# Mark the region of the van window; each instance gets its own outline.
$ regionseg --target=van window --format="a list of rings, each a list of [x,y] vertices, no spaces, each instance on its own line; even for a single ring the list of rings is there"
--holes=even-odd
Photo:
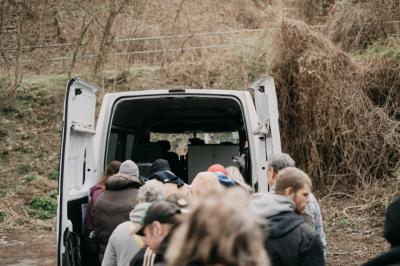
[[[131,158],[132,157],[133,147],[135,139],[135,135],[132,133],[125,130],[112,130],[109,138],[107,152],[107,161],[106,159],[107,164],[113,160],[116,160],[123,161],[127,158]]]

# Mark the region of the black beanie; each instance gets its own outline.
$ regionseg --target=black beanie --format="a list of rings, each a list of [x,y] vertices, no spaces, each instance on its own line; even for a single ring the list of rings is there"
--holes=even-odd
[[[386,211],[386,216],[384,228],[384,236],[386,240],[390,243],[392,247],[395,247],[400,246],[400,197],[398,197],[389,205]]]
[[[157,172],[160,171],[166,170],[170,171],[171,170],[169,164],[167,160],[163,159],[156,159],[152,164],[150,171],[152,175]]]

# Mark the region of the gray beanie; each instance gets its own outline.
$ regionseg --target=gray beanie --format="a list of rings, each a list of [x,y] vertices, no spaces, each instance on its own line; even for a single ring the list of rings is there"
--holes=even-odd
[[[131,160],[126,160],[120,165],[119,174],[122,174],[131,176],[135,177],[139,177],[139,170],[137,165]]]

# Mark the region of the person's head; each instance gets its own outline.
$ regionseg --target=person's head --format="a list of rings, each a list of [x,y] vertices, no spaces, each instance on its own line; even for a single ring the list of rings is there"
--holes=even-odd
[[[137,201],[138,203],[143,202],[147,202],[151,203],[164,199],[165,197],[164,191],[161,183],[157,181],[149,180],[144,185],[140,187],[138,192]]]
[[[225,175],[227,175],[227,174],[226,170],[224,166],[220,164],[214,164],[210,166],[207,171],[215,173],[218,173],[219,172]]]
[[[193,180],[191,186],[192,195],[196,198],[201,198],[206,196],[206,195],[214,193],[219,191],[223,189],[217,177],[214,173],[210,172],[199,172]]]
[[[100,185],[105,185],[106,180],[111,176],[118,173],[121,163],[120,161],[114,160],[107,165],[107,166],[103,173],[101,178],[99,182]]]
[[[392,248],[395,247],[399,247],[400,245],[400,197],[391,202],[386,211],[386,215],[384,227],[384,236],[386,240],[390,243]]]
[[[304,213],[306,205],[309,200],[309,195],[311,191],[312,185],[311,180],[306,173],[299,169],[294,167],[287,167],[279,172],[277,178],[275,190],[276,194],[283,195],[289,197],[293,201],[295,206],[295,210],[299,213]]]
[[[291,156],[285,153],[281,153],[276,155],[272,156],[270,160],[268,160],[267,176],[268,180],[268,184],[270,187],[274,185],[275,185],[278,172],[287,167],[295,167],[295,162],[291,157]]]
[[[174,231],[166,253],[166,257],[167,265],[187,265],[191,264],[208,265],[238,265],[242,266],[249,265],[269,265],[268,260],[264,246],[264,235],[261,230],[260,226],[261,222],[259,217],[249,211],[247,206],[249,199],[248,193],[239,188],[230,188],[223,192],[212,194],[197,203],[179,227]]]
[[[178,216],[181,212],[178,206],[174,203],[162,200],[152,204],[148,209],[143,219],[142,226],[141,230],[137,233],[144,234],[145,238],[145,242],[147,246],[151,248],[156,253],[161,243],[169,233],[171,229],[174,225],[177,225],[180,221]]]
[[[129,215],[130,221],[134,222],[138,227],[133,230],[136,231],[140,229],[140,223],[151,204],[160,200],[164,199],[164,191],[160,182],[151,180],[145,183],[144,185],[139,188],[137,199],[137,203],[134,208]]]
[[[131,160],[127,160],[123,162],[122,162],[120,166],[118,174],[127,176],[133,178],[139,178],[139,169],[137,165]]]
[[[170,166],[168,161],[164,159],[157,159],[152,163],[150,171],[151,175],[153,175],[157,172],[162,171],[166,171],[164,170],[171,171]]]
[[[234,182],[247,191],[252,191],[251,187],[246,183],[240,171],[237,167],[233,166],[228,166],[226,169],[226,171],[228,175]]]

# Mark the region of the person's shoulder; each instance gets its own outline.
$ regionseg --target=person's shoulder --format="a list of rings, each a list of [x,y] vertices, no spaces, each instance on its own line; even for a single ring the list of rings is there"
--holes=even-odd
[[[319,238],[319,236],[317,232],[309,225],[307,223],[303,223],[298,226],[298,229],[302,235],[303,235],[310,239],[315,238]]]

